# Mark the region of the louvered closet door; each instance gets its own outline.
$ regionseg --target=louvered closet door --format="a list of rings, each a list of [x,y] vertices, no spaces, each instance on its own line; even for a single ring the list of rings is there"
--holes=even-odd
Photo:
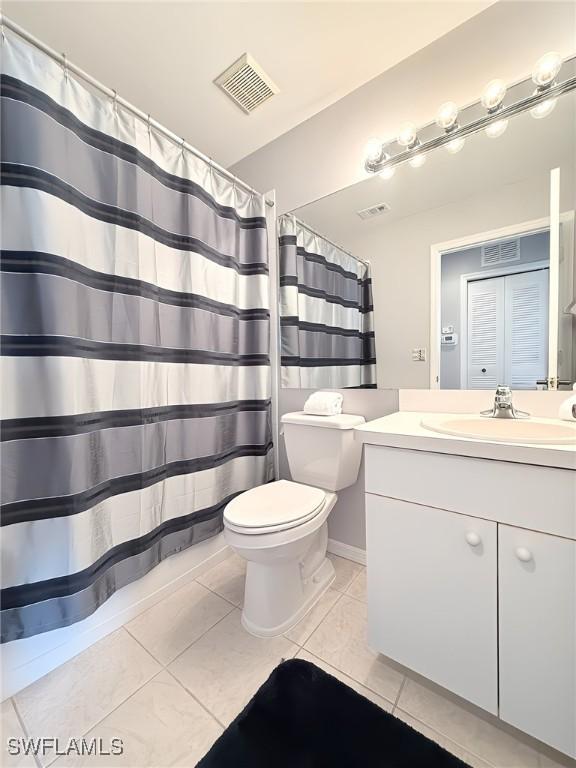
[[[504,381],[504,281],[502,277],[468,282],[468,317],[467,340],[467,387],[471,389],[480,389],[493,388]]]
[[[514,389],[536,389],[536,381],[547,378],[548,362],[548,309],[549,269],[510,275],[505,277],[504,341],[505,359],[504,382]]]

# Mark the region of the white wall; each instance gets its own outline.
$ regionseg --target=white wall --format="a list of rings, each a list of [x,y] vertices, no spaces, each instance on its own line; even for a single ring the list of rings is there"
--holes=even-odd
[[[536,60],[545,52],[555,50],[566,56],[574,53],[576,5],[570,2],[518,2],[498,2],[446,35],[233,166],[234,172],[260,190],[276,188],[279,213],[289,211],[366,178],[362,165],[365,143],[375,135],[387,141],[395,136],[400,125],[409,120],[421,125],[431,121],[439,105],[450,98],[461,105],[476,101],[488,80],[498,77],[510,83],[526,77]],[[386,45],[386,30],[382,30],[382,44]]]

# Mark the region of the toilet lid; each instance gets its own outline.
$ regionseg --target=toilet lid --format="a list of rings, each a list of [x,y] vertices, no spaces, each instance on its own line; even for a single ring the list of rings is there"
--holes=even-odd
[[[325,500],[325,492],[318,488],[284,480],[279,480],[249,490],[239,495],[227,505],[224,515],[225,520],[236,528],[275,528],[311,518],[315,512],[320,510]]]

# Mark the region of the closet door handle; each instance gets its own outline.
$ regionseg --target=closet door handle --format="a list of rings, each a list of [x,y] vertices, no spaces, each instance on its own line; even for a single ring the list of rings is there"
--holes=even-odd
[[[529,562],[533,560],[533,556],[531,551],[524,547],[519,547],[515,549],[515,553],[518,559],[523,562]]]
[[[470,546],[475,547],[479,546],[481,543],[481,537],[475,532],[469,532],[465,534],[466,541]]]

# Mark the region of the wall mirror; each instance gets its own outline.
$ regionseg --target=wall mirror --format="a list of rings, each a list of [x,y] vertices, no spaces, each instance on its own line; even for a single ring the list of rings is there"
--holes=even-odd
[[[576,281],[574,233],[576,154],[576,92],[558,96],[551,111],[540,119],[527,111],[510,118],[506,127],[467,136],[463,146],[439,147],[427,154],[423,165],[403,163],[389,179],[378,174],[303,207],[280,219],[282,385],[289,387],[342,387],[492,389],[503,382],[518,390],[565,386],[576,380]],[[321,271],[330,270],[329,279],[321,280]]]

